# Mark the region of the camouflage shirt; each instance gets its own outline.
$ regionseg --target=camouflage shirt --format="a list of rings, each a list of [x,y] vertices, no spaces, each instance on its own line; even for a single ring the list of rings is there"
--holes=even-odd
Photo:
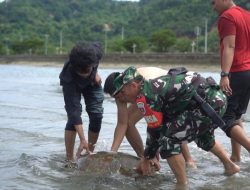
[[[141,99],[141,97],[145,97],[145,106],[157,113],[162,113],[163,118],[158,126],[150,127],[149,125],[148,118],[145,118],[148,124],[147,131],[147,135],[146,146],[144,156],[147,158],[153,158],[159,148],[162,144],[161,139],[166,136],[170,139],[174,139],[175,133],[180,132],[187,129],[183,128],[176,130],[174,124],[167,128],[166,123],[171,123],[173,119],[174,119],[185,111],[188,110],[192,110],[193,102],[192,104],[193,99],[192,98],[194,94],[197,90],[197,86],[194,85],[196,80],[199,78],[203,78],[199,74],[192,72],[188,72],[185,74],[181,74],[174,77],[167,75],[159,77],[155,79],[149,80],[144,80],[143,84],[141,88],[141,93],[138,99]],[[204,100],[208,101],[215,110],[219,112],[220,116],[225,112],[217,107],[217,102],[213,103],[213,101],[209,102],[210,97],[214,97],[218,95],[212,92],[216,92],[220,89],[213,79],[213,84],[215,88],[211,92],[211,86],[204,83],[198,84],[204,89],[203,96]],[[183,137],[182,139],[175,140],[175,142],[181,144],[182,141],[191,141],[195,139]],[[137,105],[140,110],[143,110],[141,104],[139,108],[138,101],[137,100]],[[225,99],[225,97],[221,97],[221,101]],[[211,123],[210,119],[207,121]],[[223,93],[219,95],[223,96]]]

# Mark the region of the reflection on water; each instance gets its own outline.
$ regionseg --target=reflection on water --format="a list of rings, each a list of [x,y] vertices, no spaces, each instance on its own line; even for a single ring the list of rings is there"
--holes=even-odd
[[[64,159],[64,128],[66,121],[66,117],[62,95],[58,77],[61,68],[45,67],[36,67],[12,65],[0,65],[0,116],[1,120],[0,141],[0,150],[1,154],[0,159],[0,189],[18,189],[22,190],[41,189],[66,189],[76,190],[81,189],[90,190],[100,189],[104,190],[117,189],[147,190],[152,189],[176,189],[174,176],[171,171],[165,160],[161,160],[161,167],[160,175],[155,178],[134,178],[130,176],[125,176],[115,172],[109,175],[87,175],[75,169],[68,169],[63,167]],[[249,179],[250,175],[250,160],[249,153],[244,149],[242,149],[242,161],[238,164],[242,167],[239,174],[229,177],[223,175],[223,168],[221,163],[211,154],[198,149],[194,143],[189,144],[192,154],[197,163],[198,169],[187,169],[189,180],[189,189],[212,189],[249,189],[250,183]],[[111,143],[116,122],[116,107],[113,100],[109,97],[105,97],[104,105],[105,111],[102,128],[96,149],[100,151],[107,151],[111,148]],[[216,136],[222,143],[227,151],[230,151],[230,141],[219,128],[216,132]],[[121,146],[120,151],[135,155],[135,154],[125,139]],[[146,137],[145,122],[141,121],[137,126],[144,140]],[[247,133],[250,133],[250,113],[248,109],[244,123]],[[101,69],[100,74],[104,80],[110,72],[115,71],[111,69]],[[218,73],[203,73],[206,75],[212,75],[218,80]],[[87,116],[83,111],[83,120],[87,122]],[[89,126],[86,122],[84,126]]]

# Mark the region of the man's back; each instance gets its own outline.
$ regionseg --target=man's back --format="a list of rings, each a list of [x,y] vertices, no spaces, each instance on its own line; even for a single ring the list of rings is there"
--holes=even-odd
[[[233,72],[248,70],[250,69],[250,12],[247,11],[237,6],[233,6],[221,14],[219,19],[218,26],[219,31],[220,35],[221,45],[223,40],[226,36],[235,35],[235,48],[233,64],[230,71]],[[222,50],[223,52],[223,47]]]

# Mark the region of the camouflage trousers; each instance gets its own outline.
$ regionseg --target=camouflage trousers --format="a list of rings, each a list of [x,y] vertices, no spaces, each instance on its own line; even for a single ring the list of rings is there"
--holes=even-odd
[[[212,122],[212,119],[208,116],[198,107],[191,110],[186,110],[165,122],[165,127],[166,128],[162,129],[161,138],[159,142],[160,144],[160,153],[162,158],[165,158],[175,154],[179,154],[181,152],[180,145],[183,143],[188,143],[194,141],[197,145],[199,147],[208,152],[214,145],[215,141],[214,131],[218,126]],[[205,99],[214,109],[221,118],[225,112],[227,104],[226,97],[221,90],[217,89],[209,88],[206,91],[206,95]]]

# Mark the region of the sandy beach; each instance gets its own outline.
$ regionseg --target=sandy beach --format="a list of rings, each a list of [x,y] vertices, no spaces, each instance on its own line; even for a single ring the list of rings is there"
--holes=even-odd
[[[158,63],[153,64],[143,63],[138,64],[132,63],[121,63],[117,64],[111,63],[101,63],[99,67],[102,68],[126,68],[130,66],[141,67],[158,67],[169,70],[167,69],[171,68],[176,67],[185,67],[189,70],[196,71],[204,71],[215,72],[219,72],[220,70],[220,65],[215,65],[217,64],[212,65],[204,64],[182,64],[184,65],[176,64],[172,64],[166,63],[168,64]]]
[[[100,62],[99,67],[100,68],[119,68],[124,69],[130,66],[141,67],[159,67],[165,69],[167,69],[175,67],[180,67],[180,66],[185,67],[189,70],[192,71],[197,71],[204,72],[202,71],[211,72],[219,72],[220,70],[220,65],[218,64],[187,64],[179,65],[181,64],[157,63],[152,64],[148,63],[138,63],[140,64],[134,63],[128,63],[130,62],[122,63],[117,63],[104,62]],[[6,63],[7,64],[27,65],[43,67],[62,67],[63,65],[63,63],[57,62],[30,62],[18,61],[20,62],[12,63]],[[5,64],[5,63],[1,63],[1,64]]]

